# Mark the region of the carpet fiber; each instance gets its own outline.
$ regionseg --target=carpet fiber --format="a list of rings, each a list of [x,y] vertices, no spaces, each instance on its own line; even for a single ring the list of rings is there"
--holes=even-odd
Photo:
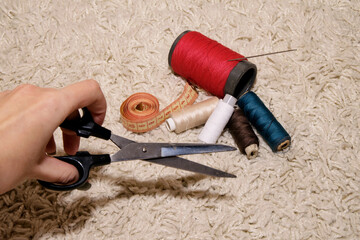
[[[87,191],[55,192],[46,190],[35,181],[28,181],[0,197],[0,239],[360,239],[360,69],[360,2],[343,0],[305,1],[237,1],[150,0],[146,1],[11,1],[0,2],[0,91],[11,89],[23,83],[59,88],[84,79],[93,78],[99,82],[108,102],[108,110],[104,125],[115,133],[137,141],[196,142],[202,126],[179,134],[168,131],[164,124],[148,133],[138,134],[127,131],[120,122],[119,108],[122,102],[133,93],[146,92],[155,95],[159,100],[161,110],[176,99],[182,91],[186,81],[173,73],[167,63],[168,52],[175,38],[185,30],[195,30],[246,56],[295,48],[296,52],[251,59],[258,69],[257,78],[252,90],[259,96],[293,138],[291,148],[283,152],[273,153],[260,136],[259,157],[249,160],[239,152],[208,154],[186,158],[238,175],[236,179],[224,179],[208,177],[137,160],[96,168],[90,175],[91,188]],[[91,138],[82,140],[80,148],[95,153],[112,153],[117,149],[109,142]],[[217,142],[236,146],[230,134],[226,129]],[[58,144],[57,154],[63,154],[59,130],[55,134]],[[199,88],[198,102],[209,96]]]

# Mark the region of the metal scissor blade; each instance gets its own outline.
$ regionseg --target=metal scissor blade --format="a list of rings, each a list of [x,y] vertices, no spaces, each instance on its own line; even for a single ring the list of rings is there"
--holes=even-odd
[[[164,158],[160,158],[145,160],[146,161],[166,166],[184,170],[207,175],[211,176],[227,178],[236,178],[236,175],[235,175],[203,165],[180,157],[166,157]]]
[[[180,155],[185,155],[207,153],[214,152],[231,151],[236,150],[236,148],[229,146],[217,144],[188,143],[138,143],[134,142],[125,146],[119,151],[115,154],[111,156],[112,162],[121,161],[141,159],[151,159],[155,158],[168,157]]]
[[[119,135],[111,134],[110,139],[113,143],[119,147],[120,149],[127,145],[131,143],[135,143],[135,141],[130,140],[126,138],[118,136]]]
[[[146,160],[143,161],[148,161],[154,163],[166,166],[193,172],[207,175],[211,176],[229,178],[236,178],[236,176],[232,174],[221,171],[195,162],[179,157],[174,156],[172,157],[155,158]],[[136,142],[134,141],[112,134],[110,139],[118,146],[121,148]],[[229,146],[221,145],[217,144],[215,148],[218,148],[218,151],[231,151],[237,149]],[[116,154],[111,157],[112,162],[116,158]],[[209,145],[210,144],[205,144],[201,146]],[[195,144],[198,145],[200,144]]]
[[[237,149],[235,148],[230,146],[218,144],[183,144],[179,143],[181,144],[169,144],[169,146],[163,146],[161,149],[161,156],[163,157],[167,157],[181,155],[199,154],[203,153],[220,152],[229,151],[233,151]]]

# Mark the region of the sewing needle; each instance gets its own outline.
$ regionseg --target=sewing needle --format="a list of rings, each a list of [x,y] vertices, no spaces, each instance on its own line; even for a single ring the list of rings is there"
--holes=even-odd
[[[259,57],[264,56],[276,54],[288,52],[295,51],[298,49],[289,49],[291,50],[286,50],[274,52],[262,54],[249,56],[247,57],[240,58],[228,60],[229,61],[238,61],[245,60],[251,58]]]

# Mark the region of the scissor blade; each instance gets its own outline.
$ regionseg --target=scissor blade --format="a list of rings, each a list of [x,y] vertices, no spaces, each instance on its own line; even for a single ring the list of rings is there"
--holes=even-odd
[[[167,157],[181,155],[199,154],[206,153],[217,152],[232,151],[237,149],[235,148],[230,146],[218,144],[183,144],[179,143],[181,144],[169,144],[169,146],[163,146],[161,149],[161,156],[163,157]]]
[[[167,157],[163,158],[160,158],[145,160],[146,161],[166,166],[184,170],[216,177],[231,178],[236,178],[236,175],[235,175],[219,170],[200,164],[180,157]]]
[[[149,159],[182,155],[198,154],[205,153],[215,152],[232,151],[237,149],[230,146],[218,144],[180,143],[135,143],[135,142],[127,145],[115,154],[111,156],[112,162],[118,161],[122,161],[140,159]]]
[[[135,143],[135,141],[130,140],[126,138],[113,134],[111,134],[110,139],[111,141],[117,145],[120,149],[127,145],[131,143]]]

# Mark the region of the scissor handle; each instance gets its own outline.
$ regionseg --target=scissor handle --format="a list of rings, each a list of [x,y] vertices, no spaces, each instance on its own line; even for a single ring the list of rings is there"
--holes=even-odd
[[[91,115],[90,111],[86,108],[82,108],[83,112],[83,116],[80,118],[75,119],[71,120],[66,120],[59,126],[75,132],[76,132],[77,135],[81,137],[87,138],[90,136],[92,136],[107,140],[109,140],[111,136],[111,131],[95,123]]]
[[[87,181],[89,174],[91,168],[97,166],[106,165],[111,163],[110,155],[108,154],[96,155],[92,155],[85,151],[81,152],[77,152],[76,155],[70,156],[59,156],[55,158],[65,162],[71,164],[77,168],[79,175],[79,180],[76,182],[69,185],[60,185],[44,181],[38,180],[39,183],[46,188],[53,190],[60,191],[64,191],[71,190],[82,187]]]

